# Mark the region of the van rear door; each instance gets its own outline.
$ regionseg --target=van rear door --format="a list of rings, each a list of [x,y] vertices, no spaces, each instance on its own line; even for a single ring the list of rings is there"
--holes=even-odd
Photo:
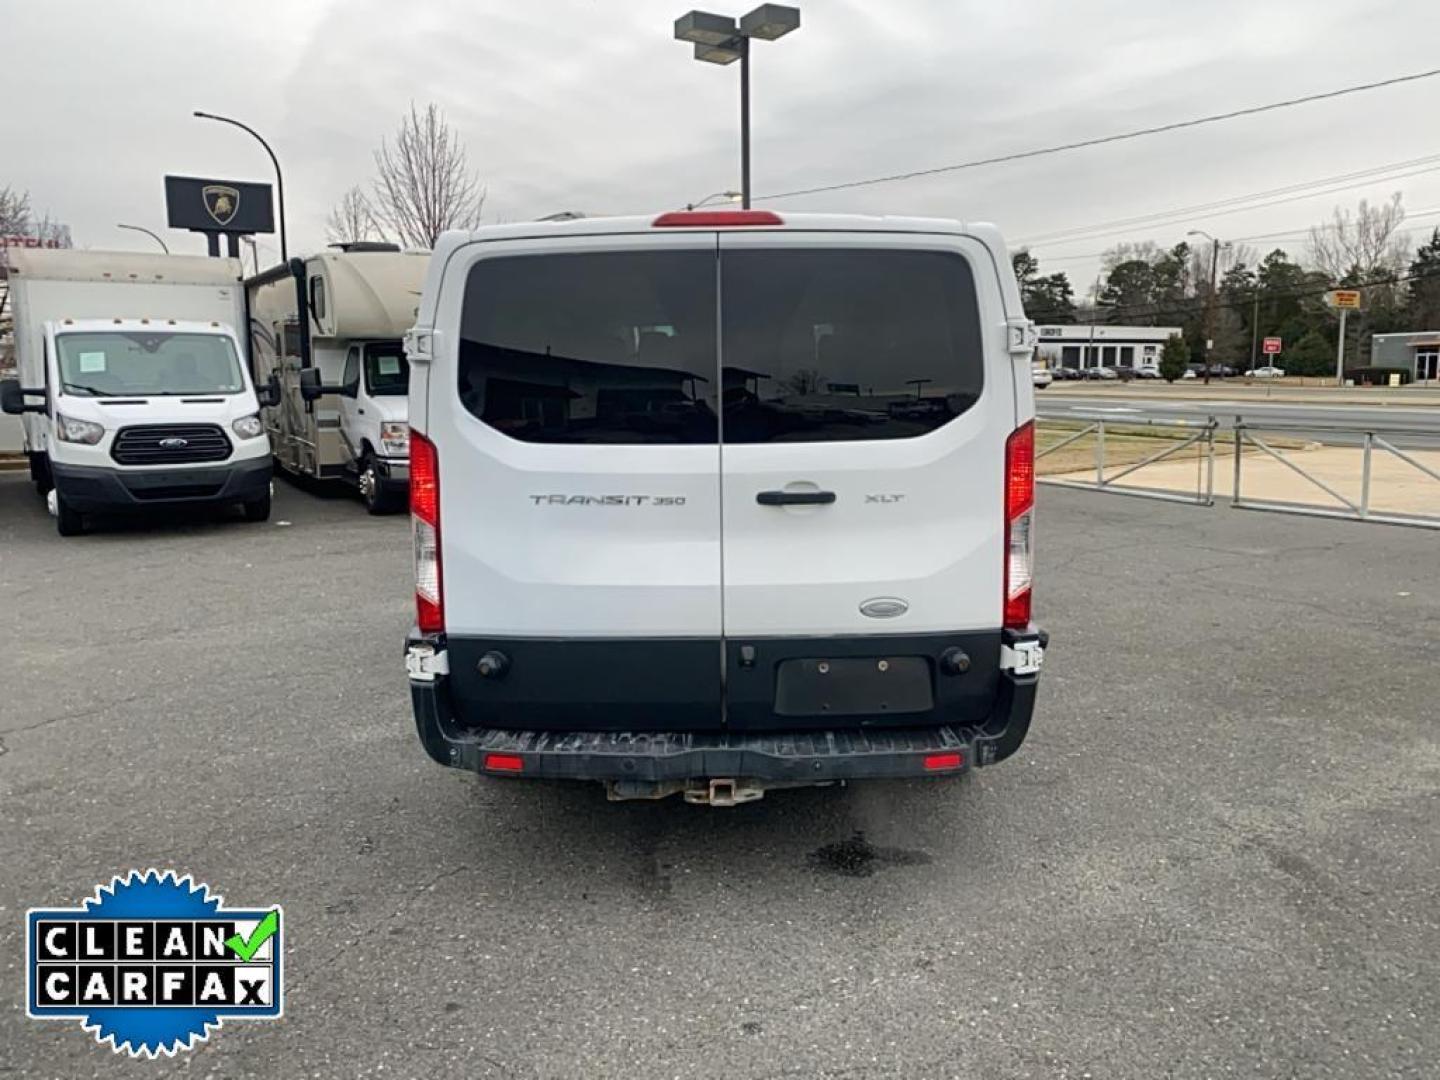
[[[946,722],[947,716],[982,712],[995,688],[1001,621],[1005,442],[1015,422],[1015,394],[997,271],[986,246],[958,235],[781,231],[721,234],[721,293],[723,582],[728,723],[733,730]],[[947,649],[966,652],[966,675],[948,680],[939,672]]]
[[[714,389],[717,371],[716,239],[713,233],[649,233],[476,243],[458,249],[445,271],[435,325],[459,328],[458,340],[440,349],[427,378],[425,432],[438,449],[441,560],[451,688],[462,713],[497,728],[648,731],[714,730],[722,724],[719,451]],[[501,679],[478,673],[479,659],[493,650],[509,661]]]

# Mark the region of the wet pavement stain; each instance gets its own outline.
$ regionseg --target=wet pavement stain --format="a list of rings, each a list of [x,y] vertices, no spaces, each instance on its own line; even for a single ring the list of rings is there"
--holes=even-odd
[[[819,872],[851,877],[871,877],[878,868],[893,866],[924,865],[931,862],[931,857],[926,852],[890,847],[877,847],[869,843],[862,832],[858,831],[848,839],[823,846],[809,855],[810,866]]]

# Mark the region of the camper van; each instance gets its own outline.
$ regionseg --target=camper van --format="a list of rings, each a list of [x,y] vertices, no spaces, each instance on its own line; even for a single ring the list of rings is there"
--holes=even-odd
[[[356,487],[371,514],[404,509],[408,487],[408,364],[402,346],[403,334],[413,325],[429,252],[400,250],[393,245],[356,243],[278,266],[247,281],[250,347],[255,377],[262,382],[274,376],[280,389],[280,401],[264,415],[278,467],[296,476],[344,481]]]
[[[1034,524],[1033,327],[1025,316],[1005,244],[995,227],[937,220],[784,214],[753,210],[517,224],[444,235],[431,259],[417,324],[408,337],[416,622],[407,642],[407,672],[420,743],[435,761],[497,777],[599,780],[613,799],[665,797],[723,806],[759,798],[767,789],[885,777],[953,777],[1014,755],[1030,725],[1046,638],[1031,622]]]
[[[258,409],[272,391],[263,387],[258,397],[235,329],[243,323],[243,292],[239,260],[188,256],[10,248],[7,270],[14,312],[18,378],[0,384],[4,412],[22,415],[31,476],[65,537],[83,532],[91,515],[197,504],[238,504],[249,521],[264,521],[270,514],[271,460]]]

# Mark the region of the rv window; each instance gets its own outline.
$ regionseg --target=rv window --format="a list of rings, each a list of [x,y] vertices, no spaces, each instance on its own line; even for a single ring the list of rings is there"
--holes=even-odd
[[[718,427],[713,402],[716,368],[715,253],[711,250],[625,251],[483,259],[472,268],[467,280],[459,346],[458,393],[467,410],[492,427],[520,440],[550,443],[686,444],[717,442]]]
[[[312,314],[317,321],[323,319],[326,314],[326,300],[324,279],[318,276],[311,278],[310,287]]]
[[[409,367],[400,342],[371,343],[365,347],[365,363],[364,368],[367,391],[371,396],[405,396],[408,392]]]
[[[958,253],[859,249],[780,250],[750,249],[725,253],[722,260],[722,339],[725,442],[886,440],[925,434],[966,411],[978,400],[983,386],[983,348],[974,282],[969,262]]]

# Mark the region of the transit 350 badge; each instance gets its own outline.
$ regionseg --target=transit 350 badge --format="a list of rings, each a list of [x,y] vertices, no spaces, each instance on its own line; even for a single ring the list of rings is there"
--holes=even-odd
[[[78,1017],[83,1028],[116,1051],[152,1058],[187,1050],[229,1018],[276,1019],[282,1014],[283,914],[278,904],[259,909],[231,909],[188,876],[152,870],[116,878],[75,909],[31,909],[27,915],[27,1012],[32,1018]]]

